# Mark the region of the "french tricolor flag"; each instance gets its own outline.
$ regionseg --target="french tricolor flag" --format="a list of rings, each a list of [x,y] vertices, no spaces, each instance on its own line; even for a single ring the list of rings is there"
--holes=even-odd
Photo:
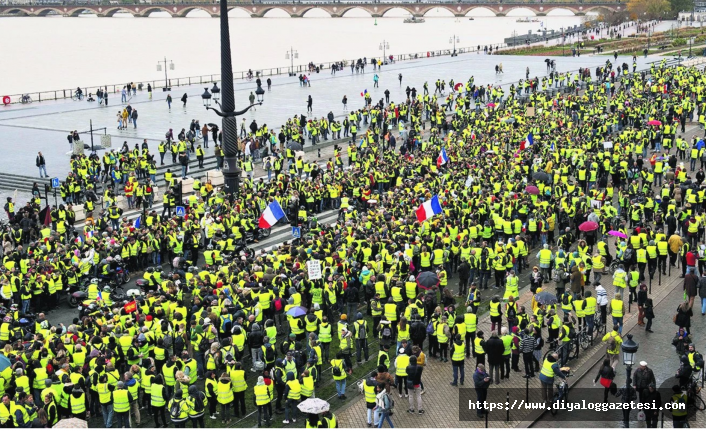
[[[416,210],[416,214],[418,221],[422,222],[428,219],[433,217],[434,215],[442,213],[442,208],[437,195],[434,195],[430,200],[426,201]]]
[[[533,134],[530,132],[525,139],[521,142],[520,146],[520,150],[524,150],[528,148],[532,145],[534,144]]]
[[[445,150],[446,149],[442,147],[441,151],[437,159],[437,166],[441,166],[445,164],[449,161],[449,159]]]
[[[259,220],[258,224],[259,228],[265,229],[270,228],[276,224],[279,219],[285,217],[285,213],[279,203],[275,200],[269,204],[262,214]]]

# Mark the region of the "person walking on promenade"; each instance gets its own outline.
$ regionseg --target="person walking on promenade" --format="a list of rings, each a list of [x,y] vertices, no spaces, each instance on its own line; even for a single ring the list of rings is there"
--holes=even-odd
[[[181,96],[181,100],[183,103],[183,107],[185,108],[187,103],[188,97],[187,93],[184,93],[182,97]]]
[[[378,74],[375,74],[373,78],[374,84],[374,88],[379,88],[379,78]]]
[[[646,361],[640,361],[639,366],[633,373],[633,381],[632,379],[633,386],[636,390],[637,394],[640,398],[640,402],[644,402],[642,396],[643,392],[647,390],[650,384],[656,384],[655,376],[653,370],[648,367]]]
[[[657,425],[660,411],[663,405],[660,392],[656,388],[656,384],[652,383],[648,385],[648,389],[643,391],[640,399],[649,406],[656,406],[653,408],[647,408],[644,410],[645,414],[645,420],[647,428],[657,428]]]
[[[41,152],[38,152],[38,154],[36,158],[36,166],[38,167],[41,178],[45,178],[43,177],[50,178],[49,177],[46,171],[46,163],[45,158]]]
[[[168,105],[168,109],[170,110],[171,108],[172,98],[170,94],[168,94],[166,100],[166,101]]]
[[[309,95],[307,99],[307,112],[313,112],[313,99],[311,95]]]
[[[385,388],[385,384],[379,383],[376,389],[377,393],[376,398],[375,418],[374,422],[377,424],[377,428],[382,428],[384,422],[386,419],[391,429],[394,428],[390,415],[392,411],[392,401]]]
[[[484,363],[478,364],[473,376],[474,385],[477,398],[477,406],[476,408],[477,416],[482,418],[486,412],[486,411],[482,404],[487,400],[488,389],[491,383],[491,378],[486,371]]]
[[[600,381],[600,385],[604,387],[604,393],[603,402],[606,403],[608,402],[608,395],[610,392],[612,387],[614,392],[616,389],[613,381],[615,377],[615,372],[610,363],[610,359],[605,358],[601,367],[597,375],[594,379],[594,386],[596,386],[596,382]]]

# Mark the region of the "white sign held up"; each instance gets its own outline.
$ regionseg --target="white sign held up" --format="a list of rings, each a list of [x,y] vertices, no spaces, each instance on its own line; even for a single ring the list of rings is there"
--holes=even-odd
[[[318,260],[311,260],[307,262],[307,266],[308,276],[309,280],[317,280],[322,278],[321,262]]]

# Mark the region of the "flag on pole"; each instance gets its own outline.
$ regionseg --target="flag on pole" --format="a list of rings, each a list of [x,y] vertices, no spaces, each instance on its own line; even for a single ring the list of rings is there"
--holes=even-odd
[[[528,148],[532,145],[534,144],[533,134],[530,132],[525,139],[521,142],[520,146],[520,150],[524,150]]]
[[[129,314],[130,313],[135,312],[137,309],[137,305],[135,300],[129,302],[124,305],[124,311]]]
[[[138,216],[133,223],[133,227],[136,229],[139,229],[141,226],[141,216]]]
[[[442,209],[437,194],[430,199],[431,200],[426,201],[416,210],[416,214],[418,221],[422,222],[428,219],[433,217],[434,215],[442,213]]]
[[[103,300],[102,298],[102,294],[100,289],[99,287],[97,295],[97,299],[95,300],[100,301],[102,302]]]
[[[286,216],[279,203],[275,200],[269,204],[260,217],[257,225],[261,228],[270,228],[277,223],[278,220]]]
[[[43,220],[43,225],[46,226],[51,226],[52,222],[51,217],[51,210],[48,204],[39,214],[41,220]]]
[[[445,164],[449,161],[449,159],[445,150],[446,149],[442,147],[441,151],[437,159],[437,166],[441,166]]]

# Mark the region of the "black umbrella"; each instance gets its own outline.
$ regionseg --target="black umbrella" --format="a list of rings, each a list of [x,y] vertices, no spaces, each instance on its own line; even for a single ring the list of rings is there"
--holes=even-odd
[[[552,181],[552,177],[548,174],[546,172],[538,171],[540,172],[536,172],[531,176],[535,180],[541,181],[545,183],[551,183]]]
[[[421,272],[417,277],[417,282],[418,286],[426,290],[431,289],[435,287],[439,284],[439,278],[437,274],[429,271]]]
[[[219,126],[217,124],[213,123],[208,123],[207,125],[210,127],[214,127],[219,128]]]
[[[291,149],[294,151],[301,151],[303,150],[303,146],[300,143],[296,142],[292,142],[287,145],[287,148]]]
[[[540,292],[535,295],[535,299],[539,304],[548,305],[554,304],[558,302],[556,296],[553,294],[547,291],[543,291],[541,292]]]

